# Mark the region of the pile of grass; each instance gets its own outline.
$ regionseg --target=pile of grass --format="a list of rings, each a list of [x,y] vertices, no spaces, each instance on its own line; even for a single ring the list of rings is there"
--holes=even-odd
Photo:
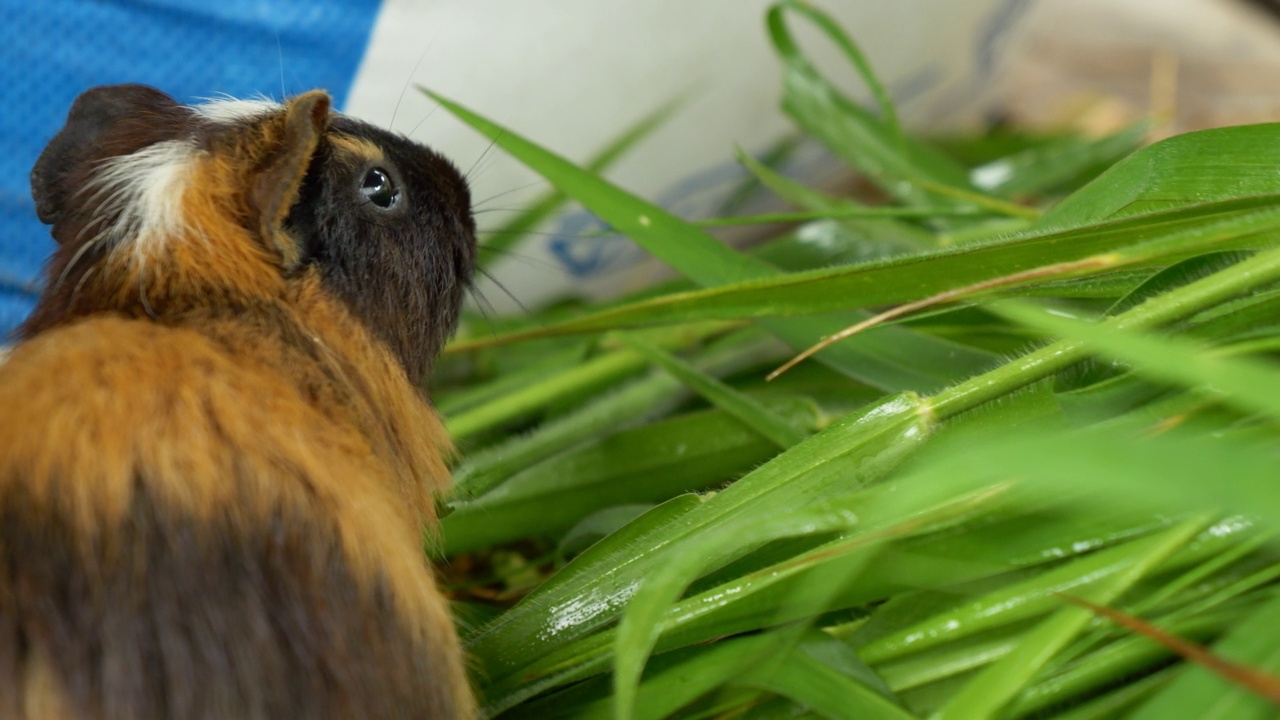
[[[553,183],[558,193],[515,222],[525,229],[570,197],[679,272],[683,279],[606,306],[550,310],[459,338],[446,357],[435,396],[465,452],[443,524],[444,556],[487,717],[748,718],[1248,718],[1273,716],[1280,657],[1278,430],[1280,426],[1280,247],[1280,124],[1184,134],[1138,150],[1143,126],[1101,139],[1000,135],[943,149],[906,135],[856,47],[823,13],[786,1],[768,11],[767,28],[783,68],[785,113],[881,190],[889,202],[873,207],[806,188],[743,156],[758,181],[815,219],[746,253],[443,97],[436,101]],[[879,98],[873,113],[844,98],[810,63],[790,32],[797,21],[813,23],[843,49]],[[768,382],[765,375],[825,336],[859,323],[866,327]],[[1161,631],[1205,647],[1213,655],[1190,660]]]

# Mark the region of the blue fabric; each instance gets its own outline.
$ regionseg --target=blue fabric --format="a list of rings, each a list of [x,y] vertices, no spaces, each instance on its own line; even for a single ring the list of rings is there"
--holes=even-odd
[[[32,303],[40,269],[53,247],[46,228],[36,219],[28,187],[28,174],[44,144],[60,127],[69,106],[78,93],[94,85],[131,82],[151,84],[185,102],[223,94],[243,97],[261,94],[277,98],[315,88],[327,89],[341,108],[363,55],[381,2],[371,0],[0,0],[0,338],[25,317]]]

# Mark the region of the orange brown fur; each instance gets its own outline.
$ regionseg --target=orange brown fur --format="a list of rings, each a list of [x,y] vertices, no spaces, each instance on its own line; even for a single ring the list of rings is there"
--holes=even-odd
[[[107,248],[74,274],[75,288],[55,288],[0,374],[0,674],[0,716],[24,718],[194,717],[471,717],[474,709],[449,611],[422,553],[422,530],[435,522],[433,493],[446,486],[449,443],[439,419],[400,360],[326,287],[316,267],[297,267],[303,254],[284,224],[315,146],[325,123],[327,99],[308,94],[251,130],[215,136],[196,160],[181,205],[185,231],[140,258],[130,246]],[[362,144],[358,139],[333,142],[339,150]]]

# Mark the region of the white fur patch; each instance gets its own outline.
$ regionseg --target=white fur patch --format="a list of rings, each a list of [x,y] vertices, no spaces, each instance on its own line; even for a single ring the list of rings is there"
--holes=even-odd
[[[228,97],[210,99],[201,104],[192,106],[190,110],[205,119],[218,124],[233,124],[248,120],[254,120],[280,110],[282,105],[266,98],[242,99]]]
[[[154,144],[129,155],[114,157],[103,162],[92,180],[84,189],[89,206],[95,206],[95,219],[85,228],[85,232],[94,233],[93,242],[119,247],[129,242],[134,254],[143,259],[168,238],[180,236],[186,229],[182,200],[194,166],[197,149],[190,141],[172,140]]]

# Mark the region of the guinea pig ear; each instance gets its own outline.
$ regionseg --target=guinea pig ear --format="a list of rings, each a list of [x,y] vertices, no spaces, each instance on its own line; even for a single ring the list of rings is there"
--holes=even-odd
[[[42,222],[52,225],[59,221],[91,175],[90,169],[105,158],[130,154],[150,144],[183,136],[189,115],[174,99],[154,88],[133,84],[94,87],[81,93],[72,104],[63,127],[48,143],[38,158],[30,174],[30,186],[38,217]],[[140,117],[149,119],[145,124],[130,121]],[[60,243],[63,237],[55,235]]]
[[[301,250],[296,243],[283,229],[283,223],[296,199],[316,148],[328,124],[331,101],[327,93],[320,90],[313,90],[293,98],[286,107],[283,135],[280,146],[274,149],[266,168],[257,175],[253,182],[251,200],[259,215],[260,231],[263,241],[279,253],[282,267],[289,269],[296,267],[301,257]]]

